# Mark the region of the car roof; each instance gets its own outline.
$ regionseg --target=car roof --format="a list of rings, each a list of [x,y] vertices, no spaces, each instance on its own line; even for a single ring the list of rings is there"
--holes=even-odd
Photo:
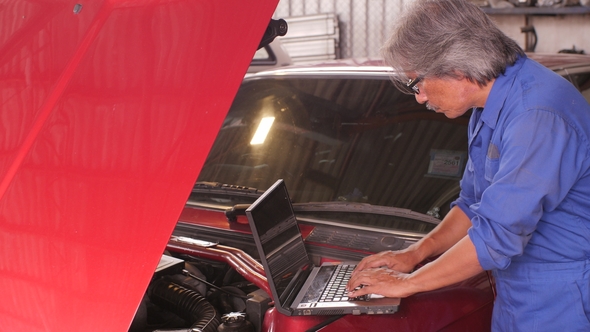
[[[386,75],[393,72],[392,68],[384,64],[383,59],[374,57],[376,58],[358,58],[340,59],[315,63],[301,64],[297,64],[281,68],[259,72],[248,77],[253,78],[259,78],[270,75],[301,75],[326,74],[328,73],[336,75],[341,74],[376,74],[380,73]],[[577,68],[585,68],[590,67],[590,55],[558,53],[553,54],[533,53],[527,53],[528,57],[555,71],[566,70],[573,70]]]

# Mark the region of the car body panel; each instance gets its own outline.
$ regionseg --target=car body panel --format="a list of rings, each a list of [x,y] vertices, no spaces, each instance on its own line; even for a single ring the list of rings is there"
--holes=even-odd
[[[483,273],[479,278],[472,279],[468,282],[426,293],[418,294],[402,300],[398,312],[391,315],[345,315],[326,326],[322,331],[330,332],[347,331],[375,331],[381,329],[385,331],[486,331],[490,330],[491,312],[491,305],[493,298],[487,289],[489,284],[487,279]],[[267,312],[264,331],[304,331],[311,330],[330,318],[325,316],[305,317],[287,317],[272,309]],[[471,314],[478,319],[466,321]],[[461,322],[457,323],[460,318]]]
[[[230,223],[222,210],[184,206],[278,0],[243,1],[189,0],[40,0],[18,1],[0,0],[0,85],[2,108],[0,112],[0,287],[4,300],[0,304],[0,329],[10,331],[40,330],[45,331],[125,331],[129,326],[157,264],[180,215],[180,226],[196,227],[219,238],[252,243],[249,229],[242,216]],[[485,330],[494,296],[486,273],[441,291],[419,294],[405,300],[399,313],[391,316],[348,316],[334,322],[326,330],[374,330],[393,321],[400,330],[421,330],[475,326]],[[199,255],[232,262],[242,275],[265,290],[264,279],[256,265],[237,248],[201,249]],[[272,309],[265,312],[264,329],[278,331],[297,330],[316,325],[326,317],[286,317]],[[307,243],[312,250],[361,255],[368,253],[337,247]],[[306,238],[317,224],[301,225]]]
[[[265,98],[263,81],[276,79],[273,84],[267,84],[269,92],[280,86],[296,87],[293,92],[305,85],[292,82],[283,85],[278,81],[308,79],[312,80],[367,79],[388,80],[391,69],[384,66],[380,59],[345,59],[310,65],[298,65],[255,73],[247,76],[230,112],[225,126],[221,130],[208,162],[222,164],[229,166],[216,173],[207,171],[208,163],[200,174],[199,181],[223,181],[227,179],[240,179],[231,183],[237,190],[227,192],[225,201],[219,195],[209,201],[203,196],[214,193],[195,188],[180,218],[174,234],[212,241],[242,250],[256,258],[257,254],[245,216],[238,214],[235,221],[230,221],[227,215],[240,204],[252,198],[249,194],[260,193],[279,176],[287,177],[291,174],[305,174],[306,170],[301,171],[292,166],[301,163],[296,152],[296,144],[289,144],[288,140],[282,141],[284,135],[291,132],[306,133],[309,127],[294,125],[287,130],[283,121],[280,134],[270,138],[271,143],[288,147],[281,153],[279,149],[274,149],[263,158],[249,160],[247,141],[254,129],[246,130],[252,115],[244,110],[249,108],[245,91],[260,93],[260,100]],[[402,331],[490,331],[491,316],[495,294],[493,277],[486,272],[460,283],[438,290],[414,295],[402,300],[400,310],[392,315],[371,315],[332,317],[337,318],[321,331],[340,331],[344,330],[373,331],[385,327],[389,330]],[[289,190],[305,243],[311,255],[324,261],[341,260],[362,257],[377,251],[347,248],[341,240],[320,243],[311,239],[311,234],[321,227],[329,227],[339,233],[371,231],[372,226],[352,226],[334,218],[327,223],[319,217],[306,215],[303,207],[311,196]],[[590,71],[590,57],[574,55],[550,55],[530,54],[529,56],[575,82],[576,86],[586,92],[590,91],[588,75]],[[327,321],[329,317],[288,317],[272,308],[265,312],[262,331],[301,331],[316,328]],[[379,242],[386,242],[397,231],[375,226],[372,235]],[[378,153],[386,143],[377,143],[369,150],[377,156],[367,156],[373,168],[364,168],[368,170],[379,168],[376,160],[385,156]],[[348,93],[346,106],[357,107],[350,95],[364,91],[357,84],[358,91],[343,88],[343,84],[338,86]],[[409,196],[415,197],[426,196],[425,190],[415,194],[411,185],[405,185],[403,191]],[[252,176],[245,166],[262,165],[274,171],[251,172]],[[394,170],[390,170],[384,177],[385,185],[400,184],[393,177]],[[466,127],[468,115],[461,119],[448,120]],[[423,119],[434,119],[434,112],[418,115]],[[229,150],[236,150],[235,155],[244,159],[225,157]],[[246,88],[248,84],[261,83],[262,88]],[[289,104],[281,104],[284,108],[279,111],[285,113],[289,111]],[[285,157],[278,162],[271,157],[279,154]],[[358,205],[360,209],[371,211],[370,205]],[[241,274],[255,279],[255,274],[245,271]],[[420,158],[418,149],[413,149],[414,159]],[[314,132],[300,136],[315,137],[319,135]],[[313,107],[295,108],[311,112]],[[412,117],[400,117],[400,121],[409,121]],[[359,178],[370,172],[357,172]],[[442,201],[449,201],[446,194],[441,196]],[[339,209],[337,202],[328,208]],[[319,151],[309,147],[310,154]],[[418,132],[412,132],[417,137],[424,137]],[[286,184],[297,183],[297,178]],[[333,196],[321,203],[334,200]],[[286,93],[296,99],[298,95]],[[359,121],[369,127],[371,123]],[[334,93],[335,100],[341,94]],[[355,207],[353,202],[346,207]],[[297,143],[304,145],[303,139]],[[317,103],[328,108],[327,104]],[[346,170],[338,174],[346,174]]]
[[[0,1],[0,86],[2,108],[0,112],[0,244],[0,290],[4,299],[0,304],[0,329],[6,331],[123,331],[128,328],[211,145],[278,1],[152,0],[54,0],[50,1]]]

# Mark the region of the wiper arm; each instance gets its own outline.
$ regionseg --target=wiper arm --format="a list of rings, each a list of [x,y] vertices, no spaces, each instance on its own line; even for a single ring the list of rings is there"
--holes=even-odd
[[[256,188],[238,185],[232,185],[216,182],[198,181],[193,187],[190,195],[186,203],[187,206],[203,207],[217,210],[218,209],[224,209],[229,206],[239,203],[252,203],[265,192]]]
[[[385,206],[373,205],[366,203],[344,202],[314,202],[312,203],[301,203],[293,204],[294,210],[296,212],[350,212],[374,214],[401,217],[436,224],[440,223],[440,220],[432,216],[407,209]]]
[[[196,182],[192,190],[193,193],[218,194],[225,194],[233,196],[249,197],[258,198],[264,191],[251,187],[236,185],[224,184],[217,182],[212,182],[202,181],[200,182]]]
[[[407,209],[393,207],[373,205],[366,203],[336,202],[316,202],[312,203],[293,203],[293,211],[297,213],[314,212],[349,212],[373,214],[392,216],[427,222],[433,224],[439,224],[440,220],[432,216]],[[225,210],[225,214],[229,222],[235,222],[238,215],[245,215],[245,211],[249,206],[251,204],[237,204],[232,207]]]
[[[224,213],[229,223],[230,222],[236,222],[237,220],[237,216],[240,215],[246,215],[245,210],[251,205],[249,204],[237,204],[232,207],[225,210]]]

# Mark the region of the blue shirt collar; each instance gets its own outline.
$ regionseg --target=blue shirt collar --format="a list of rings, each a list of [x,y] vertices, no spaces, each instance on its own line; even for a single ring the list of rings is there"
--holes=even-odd
[[[519,57],[513,65],[507,67],[504,73],[499,75],[495,80],[487,100],[482,114],[480,120],[493,129],[495,129],[499,116],[505,101],[512,87],[517,74],[520,70],[527,59],[528,56],[524,55]]]

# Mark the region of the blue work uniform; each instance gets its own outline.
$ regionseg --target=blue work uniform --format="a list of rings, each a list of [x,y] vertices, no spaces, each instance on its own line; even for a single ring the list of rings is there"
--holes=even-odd
[[[493,331],[590,331],[590,106],[573,85],[557,74],[523,55],[495,80],[484,108],[474,108],[469,125],[469,157],[461,184],[460,197],[453,203],[470,217],[472,224],[468,234],[476,249],[478,260],[484,269],[493,271],[496,280],[497,296],[494,307],[492,326]]]

